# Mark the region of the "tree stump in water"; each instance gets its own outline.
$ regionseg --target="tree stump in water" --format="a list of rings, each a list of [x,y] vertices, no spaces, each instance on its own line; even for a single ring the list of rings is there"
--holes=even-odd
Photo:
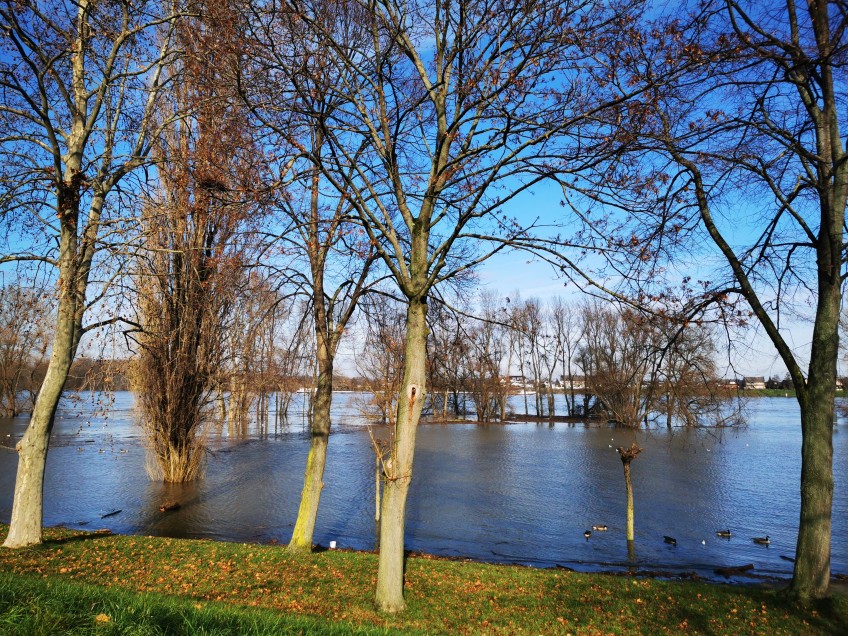
[[[634,442],[629,448],[619,447],[617,449],[623,464],[627,497],[627,541],[630,542],[634,541],[634,509],[632,483],[630,472],[630,464],[643,449]]]

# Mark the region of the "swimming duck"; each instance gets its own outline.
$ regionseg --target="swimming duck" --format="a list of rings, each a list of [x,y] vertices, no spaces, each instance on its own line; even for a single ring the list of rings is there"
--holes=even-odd
[[[730,530],[728,529],[726,530],[717,530],[716,532],[716,536],[724,538],[731,538],[732,534]]]
[[[665,537],[664,535],[664,542],[675,546],[677,545],[677,542],[675,538],[666,535]]]
[[[584,536],[587,541],[588,541],[592,533],[589,529],[584,532]]]
[[[764,536],[766,537],[754,537],[753,540],[754,543],[765,545],[769,545],[770,543],[770,539],[768,535]]]
[[[593,525],[592,529],[596,531],[599,531],[604,532],[608,530],[608,526],[606,525]]]

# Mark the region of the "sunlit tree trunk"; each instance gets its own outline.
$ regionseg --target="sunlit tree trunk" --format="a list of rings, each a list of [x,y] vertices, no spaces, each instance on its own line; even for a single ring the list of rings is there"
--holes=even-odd
[[[28,427],[17,447],[19,456],[9,532],[3,546],[13,548],[42,543],[43,486],[49,442],[54,423],[54,417],[81,337],[85,298],[94,251],[96,224],[102,211],[103,196],[95,196],[90,205],[88,224],[82,237],[78,237],[79,203],[83,183],[81,168],[85,135],[82,121],[77,117],[66,167],[65,178],[57,190],[57,202],[60,230],[58,301],[51,355],[46,374],[34,406]],[[78,59],[74,67],[81,77],[82,59]]]
[[[50,188],[51,195],[26,225],[37,225],[36,252],[46,242],[58,248],[58,257],[33,257],[56,267],[57,303],[51,358],[26,431],[18,446],[19,458],[10,527],[5,547],[20,547],[41,542],[44,470],[55,413],[83,332],[83,324],[90,273],[96,252],[104,246],[99,241],[105,198],[121,179],[144,162],[149,151],[150,116],[161,87],[162,68],[172,59],[170,26],[175,21],[167,16],[168,5],[144,6],[145,2],[109,5],[81,0],[58,11],[28,2],[0,4],[3,92],[0,110],[6,126],[13,126],[16,134],[0,138],[0,153],[17,158],[26,157],[33,167],[29,175],[18,173],[14,182],[3,179],[9,187],[40,182]],[[146,49],[145,38],[159,28],[159,50]],[[117,222],[108,242],[109,249],[117,249],[121,239]],[[20,255],[0,256],[0,262],[15,261]],[[23,261],[33,256],[22,246]]]
[[[333,352],[324,334],[317,330],[317,343],[316,358],[318,369],[312,419],[310,426],[310,448],[307,459],[303,485],[297,519],[289,545],[289,550],[297,552],[311,552],[313,544],[313,538],[321,494],[324,485],[323,481],[331,423],[330,413],[333,387]]]
[[[626,503],[627,507],[626,512],[626,538],[630,546],[635,539],[634,526],[634,503],[632,482],[631,477],[630,464],[643,449],[634,442],[629,448],[619,447],[617,450],[619,454],[623,465],[626,490]]]
[[[76,244],[76,218],[79,210],[75,210],[62,219],[62,238],[60,268],[61,278],[51,358],[25,434],[17,445],[18,463],[9,533],[4,543],[4,547],[17,548],[42,543],[43,498],[43,486],[47,455],[56,410],[75,355],[82,327],[82,299],[79,295],[80,287],[84,294],[85,284],[78,279]]]
[[[405,608],[403,594],[405,514],[407,497],[412,475],[416,434],[426,391],[426,343],[428,332],[426,321],[427,305],[423,298],[414,298],[409,301],[406,323],[407,334],[404,376],[392,441],[391,455],[385,470],[385,484],[383,496],[380,531],[380,549],[376,597],[378,610],[390,613],[401,611]]]

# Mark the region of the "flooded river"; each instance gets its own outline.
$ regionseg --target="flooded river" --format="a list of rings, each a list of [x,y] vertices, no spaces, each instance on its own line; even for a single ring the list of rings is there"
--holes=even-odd
[[[407,548],[434,554],[542,566],[561,565],[581,570],[616,569],[629,565],[625,534],[625,497],[622,466],[615,448],[636,441],[646,449],[632,464],[636,515],[635,564],[638,568],[710,574],[714,567],[754,563],[756,573],[789,576],[793,565],[780,556],[793,556],[799,515],[800,425],[797,403],[791,398],[758,398],[748,402],[749,425],[739,429],[719,431],[629,431],[609,426],[529,423],[485,426],[473,424],[421,425],[407,519]],[[49,455],[45,489],[45,524],[142,534],[252,542],[288,542],[295,518],[309,442],[297,403],[287,424],[244,436],[211,433],[206,478],[189,485],[165,485],[150,481],[145,470],[144,438],[134,419],[132,394],[120,392],[107,412],[91,404],[89,398],[62,403]],[[315,538],[318,543],[361,549],[375,548],[374,459],[366,424],[356,414],[351,394],[337,394],[334,409],[334,433],[330,441],[327,471]],[[835,573],[848,573],[848,422],[840,422],[834,431],[835,500],[833,514],[832,568]],[[0,521],[9,521],[17,458],[10,448],[25,430],[26,418],[0,419],[0,501]],[[181,509],[163,514],[158,508],[166,501],[179,501]],[[610,528],[584,539],[584,531],[602,523]],[[770,535],[771,546],[755,545],[751,537]],[[731,539],[717,538],[716,529],[731,529]],[[664,534],[677,538],[676,547],[663,542]]]

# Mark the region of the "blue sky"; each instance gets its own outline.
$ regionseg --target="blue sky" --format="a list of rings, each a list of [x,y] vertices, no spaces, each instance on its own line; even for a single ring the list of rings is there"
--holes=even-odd
[[[524,299],[535,297],[544,301],[558,295],[577,304],[588,297],[572,283],[568,283],[554,271],[551,265],[522,252],[500,252],[482,265],[477,272],[481,287],[497,290],[502,296],[513,296],[517,289]],[[769,377],[774,375],[783,378],[786,368],[761,326],[754,320],[750,327],[735,330],[729,337],[720,332],[718,370],[723,376],[752,375]],[[560,204],[561,190],[557,184],[537,185],[531,192],[520,195],[509,206],[509,212],[522,222],[530,222],[536,219],[550,223],[562,222],[567,212]],[[797,314],[789,319],[784,315],[781,326],[785,338],[798,357],[802,367],[806,369],[812,332],[812,304],[796,298]],[[684,273],[695,278],[702,277],[715,280],[718,272],[727,271],[725,263],[709,242],[695,247],[690,257],[677,263],[677,275]],[[742,243],[751,240],[758,218],[757,210],[751,205],[734,206],[724,220],[722,229],[733,243]]]

